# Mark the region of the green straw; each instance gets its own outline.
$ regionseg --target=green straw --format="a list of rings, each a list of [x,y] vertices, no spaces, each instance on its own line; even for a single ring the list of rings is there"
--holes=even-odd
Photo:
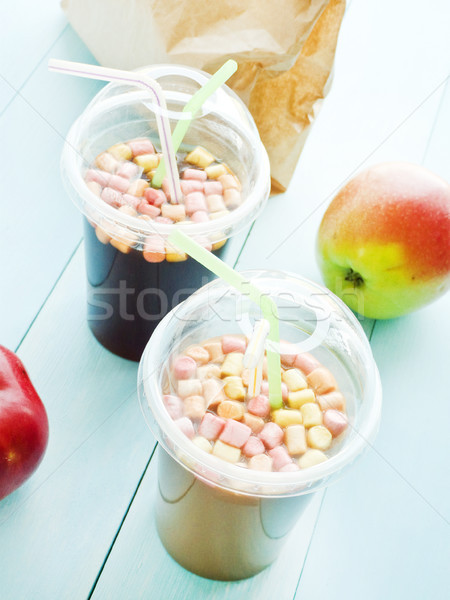
[[[279,320],[277,306],[271,298],[263,293],[240,274],[179,230],[175,229],[168,238],[169,242],[196,260],[209,270],[243,294],[249,297],[255,304],[259,305],[264,318],[269,322],[270,328],[268,339],[275,344],[279,345]],[[267,367],[268,373],[270,406],[274,410],[282,407],[281,376],[281,366],[279,353],[267,348]]]
[[[184,107],[182,112],[191,112],[192,118],[179,120],[172,134],[172,142],[174,151],[176,153],[192,121],[192,119],[200,109],[206,100],[222,85],[234,74],[237,69],[237,65],[236,61],[230,59],[194,94]],[[160,187],[166,171],[164,156],[152,177],[152,187]]]

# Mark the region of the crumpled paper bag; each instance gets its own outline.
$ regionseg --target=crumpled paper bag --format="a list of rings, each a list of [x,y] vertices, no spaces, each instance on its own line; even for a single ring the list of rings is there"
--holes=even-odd
[[[231,57],[240,65],[228,83],[248,106],[254,118],[270,158],[273,193],[282,192],[287,188],[314,118],[328,90],[340,25],[345,11],[345,0],[71,0],[62,0],[61,4],[74,28],[100,63],[107,66],[128,69],[159,63],[178,63],[196,67],[212,73]]]

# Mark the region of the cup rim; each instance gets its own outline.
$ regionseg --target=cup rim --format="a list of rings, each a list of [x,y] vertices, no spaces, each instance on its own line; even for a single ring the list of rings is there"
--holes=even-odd
[[[382,393],[380,376],[368,341],[363,329],[354,315],[343,302],[328,290],[306,278],[285,271],[267,270],[243,271],[242,274],[248,278],[255,273],[264,273],[267,277],[287,275],[307,284],[320,291],[326,290],[358,330],[370,364],[368,385],[372,388],[372,399],[369,412],[352,439],[333,456],[324,462],[309,468],[291,472],[265,472],[247,469],[234,465],[201,450],[179,429],[165,408],[163,401],[163,394],[158,384],[158,374],[150,370],[155,361],[158,349],[163,342],[166,325],[174,318],[174,312],[188,301],[198,306],[202,304],[202,299],[208,288],[223,282],[215,280],[200,289],[165,316],[155,330],[143,353],[139,369],[138,386],[143,385],[144,392],[140,397],[141,410],[148,425],[164,448],[179,464],[206,482],[235,493],[251,496],[267,497],[297,495],[315,490],[326,485],[327,480],[355,460],[372,442],[378,430],[381,412],[381,403]],[[168,436],[182,452],[189,462],[197,463],[205,467],[204,471],[193,469],[181,459],[178,452],[174,452],[164,441],[164,436]],[[242,483],[240,488],[224,484],[228,479]],[[151,426],[152,419],[157,423],[159,430],[163,432],[162,436],[153,430]],[[213,481],[207,477],[208,471],[216,472],[218,479]],[[155,405],[155,412],[150,408],[149,397]],[[257,491],[248,491],[248,486],[252,486]],[[144,377],[143,374],[149,372],[150,376]]]
[[[190,221],[168,224],[138,219],[122,212],[104,202],[88,188],[81,173],[84,160],[78,149],[82,139],[86,111],[93,110],[100,114],[139,99],[145,93],[141,90],[129,90],[111,98],[102,98],[110,89],[124,85],[113,81],[100,90],[71,127],[66,137],[61,158],[61,169],[65,186],[78,208],[94,223],[101,225],[103,220],[121,227],[121,238],[127,231],[132,235],[139,234],[143,236],[159,235],[166,238],[171,234],[175,227],[196,238],[211,235],[219,236],[216,241],[221,241],[234,235],[257,217],[269,195],[271,184],[269,159],[253,121],[250,121],[253,140],[244,128],[239,128],[239,133],[253,151],[255,164],[259,165],[258,174],[255,178],[255,185],[239,207],[222,217],[202,223],[194,223]],[[187,71],[192,69],[176,65],[155,65],[151,67],[144,67],[139,71],[151,72],[174,67],[174,71]],[[226,93],[239,101],[249,116],[248,110],[236,94],[225,85]],[[211,75],[197,69],[191,70],[209,79]],[[160,73],[156,78],[173,74],[171,73]]]

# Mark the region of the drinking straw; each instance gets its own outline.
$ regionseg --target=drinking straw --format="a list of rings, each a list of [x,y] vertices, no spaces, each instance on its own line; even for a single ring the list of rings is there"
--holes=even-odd
[[[277,307],[274,301],[241,275],[178,229],[174,229],[167,240],[172,244],[189,255],[241,293],[247,296],[260,307],[263,317],[268,321],[270,328],[268,336],[274,347],[279,347],[279,320]],[[267,364],[269,387],[269,401],[272,409],[279,409],[282,405],[281,380],[281,369],[280,354],[269,347],[267,351]]]
[[[182,196],[179,181],[178,169],[172,143],[170,124],[167,114],[167,107],[162,88],[157,82],[141,72],[133,72],[74,62],[55,59],[50,59],[48,64],[49,70],[99,80],[132,83],[147,90],[152,94],[159,109],[155,111],[155,116],[163,154],[168,166],[168,183],[172,203],[180,203]]]
[[[255,368],[264,354],[265,341],[269,332],[270,326],[267,320],[263,319],[255,323],[252,335],[246,350],[243,361],[244,368]]]
[[[260,392],[263,373],[263,357],[257,365],[256,368],[251,370],[249,377],[248,392],[249,396],[252,397],[258,396]]]
[[[269,322],[265,319],[262,319],[255,324],[248,346],[244,355],[243,363],[244,367],[250,369],[249,377],[248,394],[252,397],[259,395],[262,381],[263,363],[265,344],[270,328]]]
[[[188,119],[179,120],[172,135],[172,145],[176,153],[193,119],[204,103],[210,96],[234,74],[237,69],[237,64],[235,60],[230,59],[219,69],[211,77],[190,99],[183,108],[182,112],[190,112],[192,116]],[[165,174],[166,167],[164,157],[157,168],[152,179],[152,187],[160,187]]]

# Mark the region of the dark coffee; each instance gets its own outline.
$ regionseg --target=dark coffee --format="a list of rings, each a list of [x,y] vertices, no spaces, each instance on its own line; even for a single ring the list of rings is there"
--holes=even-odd
[[[149,263],[143,257],[142,251],[133,249],[127,254],[122,253],[110,244],[103,244],[97,239],[94,228],[84,218],[84,231],[86,264],[88,285],[88,324],[94,335],[103,346],[115,354],[134,361],[139,361],[146,344],[159,322],[171,309],[191,295],[195,291],[213,279],[214,275],[207,269],[190,257],[183,262],[171,262]],[[226,245],[212,253],[222,258]]]

